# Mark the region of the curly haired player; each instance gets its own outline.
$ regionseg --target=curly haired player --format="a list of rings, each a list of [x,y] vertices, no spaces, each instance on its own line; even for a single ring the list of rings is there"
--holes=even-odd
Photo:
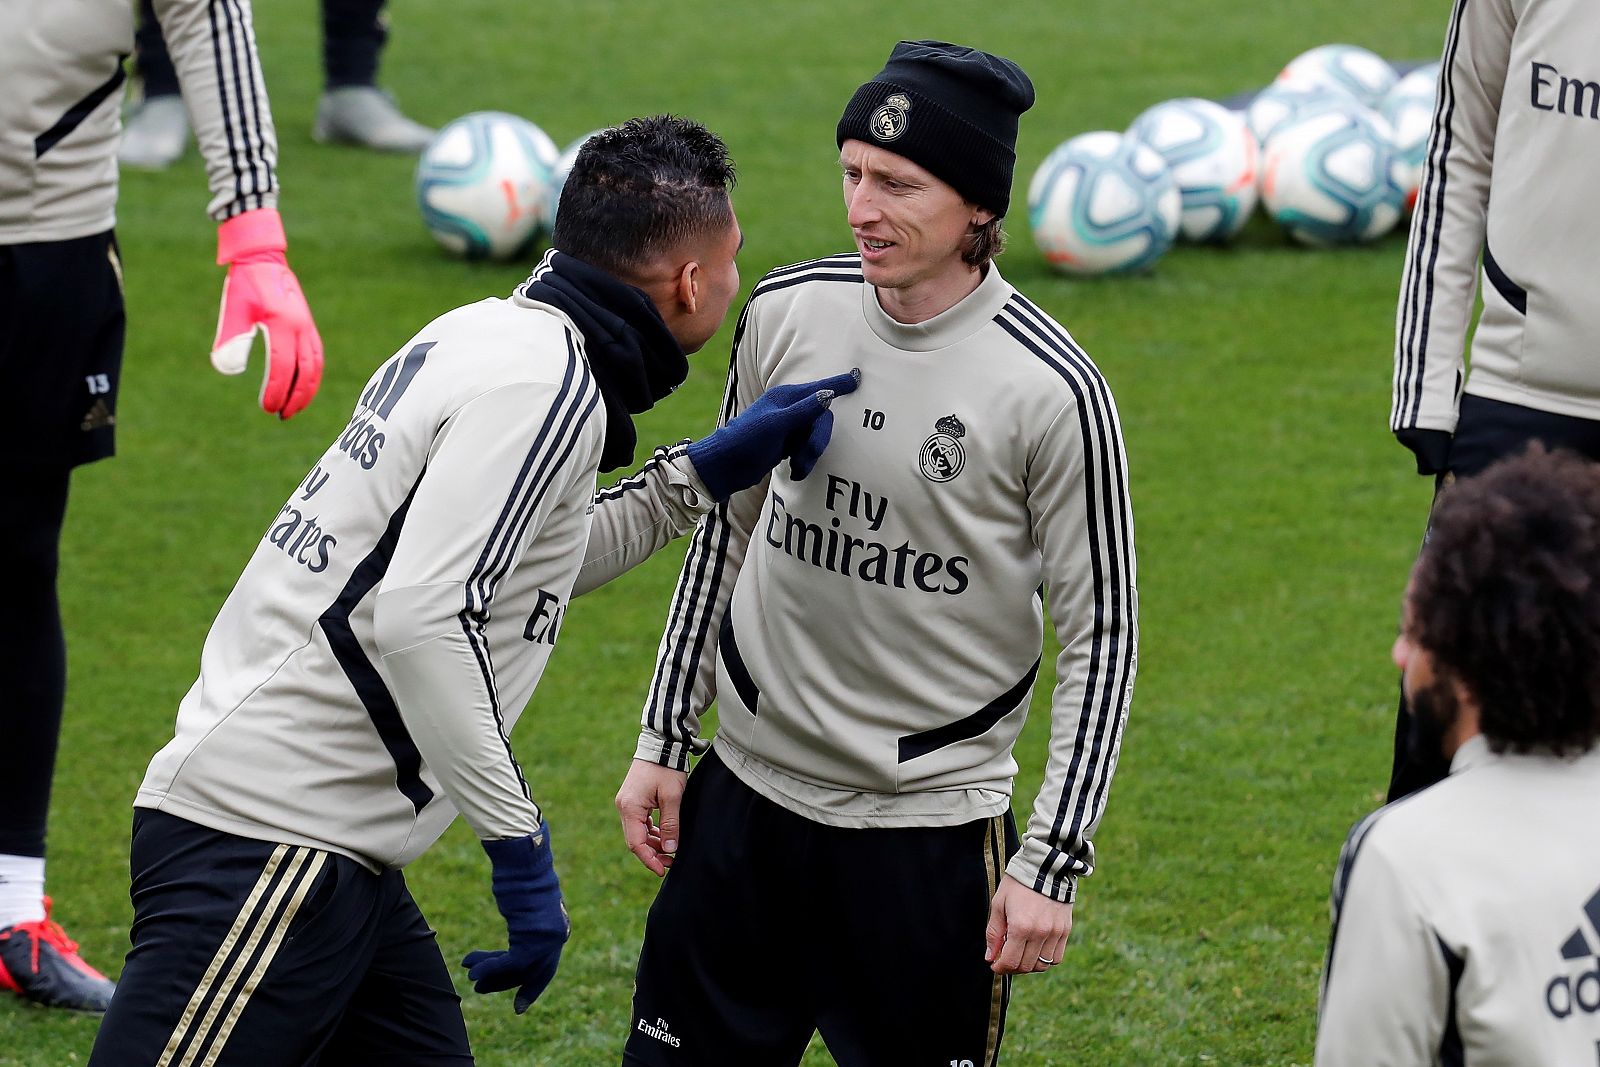
[[[1446,779],[1368,817],[1352,831],[1340,861],[1333,890],[1334,925],[1325,971],[1316,1061],[1319,1067],[1413,1067],[1464,1063],[1489,1067],[1591,1063],[1600,1040],[1600,788],[1600,467],[1570,452],[1547,453],[1538,445],[1444,491],[1434,512],[1431,536],[1413,571],[1394,657],[1420,733],[1451,769]]]

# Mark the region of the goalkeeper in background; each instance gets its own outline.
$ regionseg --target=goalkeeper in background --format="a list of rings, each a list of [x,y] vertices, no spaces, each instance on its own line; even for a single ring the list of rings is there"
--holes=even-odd
[[[0,393],[13,401],[0,433],[9,512],[0,527],[0,552],[10,568],[7,609],[0,617],[0,729],[8,751],[0,782],[0,986],[40,1005],[103,1012],[114,985],[79,957],[76,946],[50,917],[44,890],[46,820],[65,696],[66,652],[57,594],[59,544],[72,468],[113,454],[125,322],[120,261],[114,233],[123,61],[133,42],[132,8],[126,0],[0,4],[0,66],[7,87],[0,101]],[[168,35],[207,167],[211,217],[219,223],[218,262],[229,266],[212,360],[226,374],[243,371],[256,328],[269,331],[271,348],[260,400],[266,411],[287,419],[311,402],[321,378],[322,342],[285,256],[284,234],[277,212],[276,140],[255,48],[248,1],[161,0],[155,7]]]

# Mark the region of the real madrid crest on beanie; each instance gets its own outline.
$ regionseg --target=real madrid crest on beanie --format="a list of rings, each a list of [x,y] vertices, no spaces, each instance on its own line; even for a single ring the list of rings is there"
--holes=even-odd
[[[837,126],[837,144],[853,138],[891,151],[915,162],[955,188],[964,198],[1003,217],[1009,207],[1019,115],[1034,105],[1033,83],[1014,62],[976,49],[937,41],[901,41],[895,46],[884,69],[855,92]]]

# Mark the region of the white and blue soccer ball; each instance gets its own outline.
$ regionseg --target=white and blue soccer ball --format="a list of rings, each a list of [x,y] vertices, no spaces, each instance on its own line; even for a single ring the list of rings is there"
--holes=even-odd
[[[1060,272],[1081,275],[1136,271],[1150,266],[1172,245],[1180,224],[1181,200],[1177,184],[1161,155],[1138,140],[1112,131],[1098,131],[1074,136],[1050,153],[1033,176],[1028,192],[1029,217],[1035,241],[1049,263]]]
[[[430,233],[444,248],[470,259],[510,259],[527,251],[548,228],[551,220],[551,178],[560,153],[553,142],[534,122],[502,112],[477,112],[455,120],[440,129],[419,158],[415,184],[423,220]]]
[[[1155,150],[1168,165],[1178,186],[1181,204],[1180,237],[1193,242],[1220,242],[1232,238],[1243,228],[1257,202],[1258,146],[1242,115],[1208,99],[1184,98],[1159,103],[1138,116],[1127,133]]]
[[[1361,110],[1320,112],[1300,119],[1275,131],[1264,152],[1262,196],[1267,210],[1296,241],[1316,247],[1372,241],[1391,230],[1404,212],[1405,193],[1396,177],[1391,135],[1386,123],[1374,113]]]
[[[1439,74],[1439,63],[1435,62],[1416,69],[1401,78],[1383,100],[1380,112],[1392,129],[1399,177],[1408,195],[1408,205],[1414,202],[1422,174],[1436,99],[1436,85]]]
[[[556,212],[561,208],[561,190],[567,187],[567,175],[572,173],[572,165],[578,161],[578,152],[594,135],[603,131],[606,127],[602,127],[598,130],[591,130],[561,150],[561,156],[557,159],[555,172],[550,177],[550,227],[553,231],[556,227]]]
[[[1290,61],[1278,75],[1278,81],[1290,85],[1333,88],[1351,95],[1365,107],[1376,109],[1397,80],[1397,75],[1389,63],[1372,51],[1354,45],[1330,44],[1313,48]]]
[[[1326,86],[1275,82],[1258,93],[1247,106],[1245,116],[1247,124],[1263,151],[1275,130],[1296,120],[1320,111],[1350,111],[1360,106],[1348,93]]]

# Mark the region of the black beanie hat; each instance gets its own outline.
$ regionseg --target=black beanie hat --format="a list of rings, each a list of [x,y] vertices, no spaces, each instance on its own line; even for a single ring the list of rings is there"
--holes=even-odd
[[[901,41],[895,46],[884,69],[855,93],[837,125],[837,144],[853,138],[906,157],[952,186],[966,199],[1003,217],[1009,207],[1019,115],[1034,104],[1034,89],[1027,75],[1012,61],[971,48],[937,41]]]

